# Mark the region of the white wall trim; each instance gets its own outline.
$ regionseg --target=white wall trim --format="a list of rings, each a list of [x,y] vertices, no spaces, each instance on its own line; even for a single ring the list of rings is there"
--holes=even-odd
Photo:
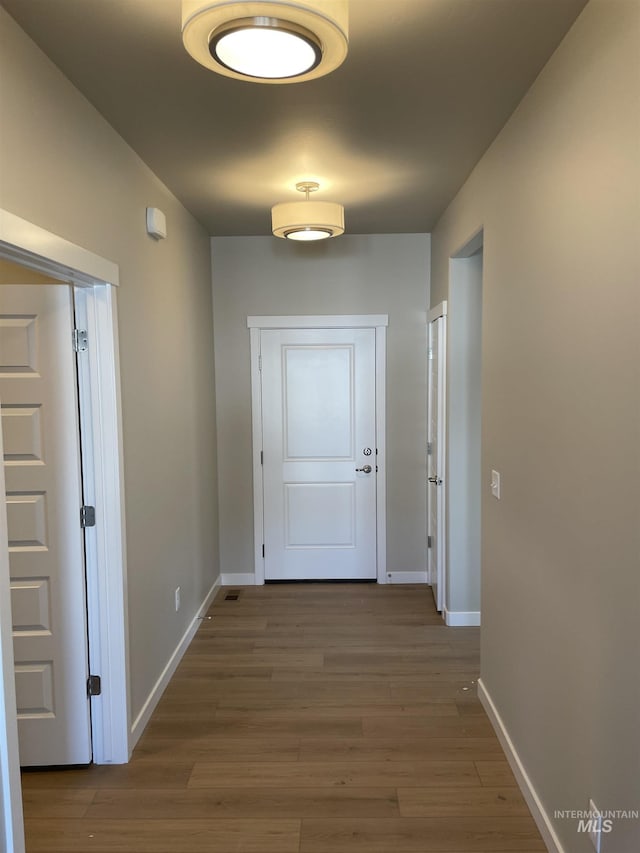
[[[0,806],[2,810],[0,821],[0,849],[17,853],[25,853],[20,771],[19,766],[17,721],[12,629],[9,554],[7,548],[1,547],[0,552]],[[0,492],[2,499],[0,510],[0,542],[8,542],[4,466],[0,465]],[[2,432],[0,428],[0,459],[3,459]]]
[[[427,584],[428,582],[427,571],[392,571],[386,573],[386,582],[390,584]]]
[[[429,324],[443,316],[447,316],[448,308],[447,301],[443,301],[429,310],[428,319]]]
[[[299,316],[248,316],[247,321],[248,328],[269,329],[277,329],[302,328],[306,329],[317,328],[367,328],[388,326],[388,315],[303,315]]]
[[[119,270],[117,265],[42,228],[17,216],[6,210],[0,208],[0,255],[23,265],[58,278],[71,279],[78,283],[119,285]]]
[[[264,584],[264,560],[262,552],[264,524],[263,487],[263,474],[261,461],[262,433],[261,350],[261,329],[298,328],[302,329],[323,328],[374,328],[376,345],[376,413],[377,463],[378,467],[376,497],[377,583],[387,583],[386,570],[386,328],[388,324],[388,315],[329,315],[305,316],[277,316],[271,317],[249,316],[247,320],[250,336],[253,467],[254,543],[255,586]]]
[[[181,639],[143,705],[131,728],[130,739],[130,746],[131,752],[141,736],[171,679],[197,631],[202,621],[213,601],[218,590],[221,586],[221,580],[219,576],[215,581]]]
[[[445,606],[444,611],[445,624],[448,626],[465,627],[476,626],[481,626],[481,615],[480,611],[449,611]]]
[[[383,324],[376,326],[375,354],[376,364],[375,392],[376,396],[376,434],[377,438],[376,455],[377,472],[376,479],[377,572],[377,582],[383,584],[387,582],[387,552],[386,545],[387,531],[386,508],[386,326],[389,318],[385,315]]]
[[[550,818],[545,809],[538,795],[511,739],[504,723],[481,677],[478,681],[478,696],[494,728],[521,791],[534,819],[549,853],[566,853],[555,831]]]
[[[255,573],[223,573],[221,576],[221,584],[223,587],[250,586],[257,585]]]
[[[250,326],[251,390],[253,470],[254,548],[254,585],[263,585],[265,580],[264,557],[262,551],[262,545],[264,541],[263,473],[263,469],[261,457],[262,449],[262,434],[263,430],[261,376],[260,366],[261,354],[261,329],[256,326]]]

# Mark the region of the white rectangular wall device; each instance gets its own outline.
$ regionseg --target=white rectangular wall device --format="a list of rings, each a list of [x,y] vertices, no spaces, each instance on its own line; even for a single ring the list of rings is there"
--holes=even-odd
[[[166,216],[162,211],[157,208],[146,207],[146,221],[147,233],[152,237],[157,240],[165,239],[167,235]]]

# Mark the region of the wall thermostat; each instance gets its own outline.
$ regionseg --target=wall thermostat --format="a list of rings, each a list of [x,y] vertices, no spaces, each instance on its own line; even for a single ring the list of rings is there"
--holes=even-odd
[[[148,234],[155,239],[158,240],[166,238],[167,234],[166,219],[165,214],[157,208],[146,207],[146,225]]]

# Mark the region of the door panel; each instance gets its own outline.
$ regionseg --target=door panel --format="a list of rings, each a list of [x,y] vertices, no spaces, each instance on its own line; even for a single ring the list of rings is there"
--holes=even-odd
[[[5,469],[20,758],[22,766],[81,764],[91,761],[89,706],[86,687],[88,674],[83,540],[78,511],[82,503],[75,364],[72,342],[73,319],[71,288],[63,285],[0,285],[0,389]]]
[[[265,579],[376,579],[375,358],[375,329],[308,330],[264,330],[261,334],[264,471]],[[355,470],[371,464],[369,473]]]
[[[445,536],[444,467],[445,379],[444,374],[446,318],[441,316],[429,324],[429,388],[428,437],[430,449],[428,457],[428,530],[430,545],[428,552],[428,572],[437,610],[442,612],[444,605]]]

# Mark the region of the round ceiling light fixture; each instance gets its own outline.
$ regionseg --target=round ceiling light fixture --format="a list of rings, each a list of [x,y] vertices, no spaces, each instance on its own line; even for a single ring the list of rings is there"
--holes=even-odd
[[[306,194],[306,200],[299,202],[285,202],[277,204],[272,207],[272,232],[275,236],[292,240],[304,242],[316,241],[342,235],[345,229],[344,222],[344,210],[343,205],[336,203],[311,201],[308,196],[319,189],[319,183],[311,181],[296,183],[296,189]]]
[[[344,61],[348,50],[347,0],[304,0],[236,2],[232,0],[182,0],[182,31],[184,45],[193,58],[206,67],[226,76],[248,81],[271,83],[300,82],[320,77],[334,70]]]

